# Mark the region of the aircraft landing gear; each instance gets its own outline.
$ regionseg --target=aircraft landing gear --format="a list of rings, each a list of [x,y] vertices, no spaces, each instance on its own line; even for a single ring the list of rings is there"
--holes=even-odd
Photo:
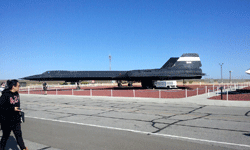
[[[79,90],[80,89],[80,85],[78,80],[76,90]]]
[[[118,87],[122,87],[122,84],[121,80],[117,80],[118,86]]]
[[[154,81],[148,80],[143,80],[145,81],[141,81],[141,84],[143,88],[148,89],[153,88],[154,87],[153,82]]]
[[[133,83],[133,81],[129,81],[128,84],[129,88],[130,87],[134,86],[132,85]]]

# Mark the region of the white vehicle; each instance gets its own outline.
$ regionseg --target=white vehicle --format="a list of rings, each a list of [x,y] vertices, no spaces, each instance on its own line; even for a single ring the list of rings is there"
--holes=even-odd
[[[160,81],[155,81],[154,84],[155,87],[172,88],[177,88],[177,81],[173,80],[164,80]]]

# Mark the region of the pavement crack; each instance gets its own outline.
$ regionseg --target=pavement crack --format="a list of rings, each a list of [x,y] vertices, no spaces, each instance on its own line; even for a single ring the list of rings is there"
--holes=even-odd
[[[249,116],[248,113],[249,115],[250,111],[249,111],[245,113],[245,116]]]
[[[250,132],[246,130],[242,130],[230,129],[225,129],[213,127],[209,127],[199,126],[188,125],[178,124],[178,126],[192,127],[196,128],[209,129],[217,130],[224,131],[240,132],[246,133],[244,132]]]
[[[45,147],[37,150],[45,150],[51,148],[51,146],[47,146],[49,147]]]
[[[137,106],[131,107],[131,109],[137,108],[137,110],[140,106],[141,107],[145,105],[141,105]]]
[[[58,117],[54,119],[59,120],[61,120],[59,119],[71,117],[76,115],[78,114],[71,114],[68,116]]]
[[[151,124],[152,127],[157,129],[160,130],[161,128],[154,126],[158,123],[154,121],[157,120],[165,118],[164,117],[156,119],[155,119],[151,121],[150,120]]]
[[[195,111],[203,108],[207,106],[205,105],[203,106],[202,106],[191,111],[187,113],[184,114],[189,114]]]
[[[164,127],[159,129],[160,130],[157,130],[151,133],[157,133],[173,125],[177,125],[175,124],[186,121],[194,120],[203,118],[208,116],[211,114],[207,114],[207,115],[194,118],[190,119],[185,119],[183,120],[181,119],[172,123],[171,123]]]
[[[106,111],[95,114],[96,115],[98,116],[99,115],[111,112],[115,111],[113,110],[108,110],[110,111]]]
[[[206,115],[190,119],[181,119],[169,124],[166,126],[162,128],[159,128],[155,127],[155,123],[153,119],[151,122],[152,122],[152,127],[159,129],[151,133],[157,133],[171,126],[181,122],[186,121],[194,120],[204,118],[211,115],[212,114],[206,114]],[[199,107],[192,110],[186,113],[177,114],[169,116],[165,117],[167,116],[165,116],[159,119],[170,119],[169,118],[181,115],[185,115],[190,114],[196,111],[197,110],[201,109],[207,106],[205,105],[200,107]],[[154,119],[157,120],[158,120],[158,119]]]

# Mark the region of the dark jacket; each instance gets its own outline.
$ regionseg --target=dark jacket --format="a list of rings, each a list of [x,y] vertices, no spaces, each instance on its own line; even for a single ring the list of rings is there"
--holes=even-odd
[[[14,93],[9,90],[6,90],[2,91],[2,96],[0,98],[0,121],[3,126],[3,124],[9,126],[10,126],[21,122],[20,116],[20,112],[14,110],[14,107],[20,107],[20,100],[19,93],[17,92]]]

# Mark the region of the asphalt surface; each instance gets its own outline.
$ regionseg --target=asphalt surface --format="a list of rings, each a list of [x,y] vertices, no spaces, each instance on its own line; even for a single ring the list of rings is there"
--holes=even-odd
[[[117,149],[175,149],[250,149],[250,102],[242,102],[218,101],[208,100],[206,94],[182,99],[167,99],[135,98],[88,97],[78,96],[59,96],[37,95],[21,95],[21,106],[26,114],[26,122],[22,124],[23,137],[24,137],[26,146],[31,150],[48,149],[48,150],[65,149],[110,149],[108,150]],[[11,136],[8,142],[8,149],[17,149],[15,139]]]
[[[90,150],[133,150],[131,149],[140,150],[147,150],[145,149],[154,150],[172,149],[187,150],[198,150],[202,149],[209,150],[213,150],[218,148],[223,150],[229,149],[216,146],[196,143],[193,143],[186,141],[162,137],[143,133],[137,133],[125,131],[110,129],[101,128],[97,127],[64,123],[60,123],[52,121],[47,121],[36,119],[27,119],[27,125],[23,126],[24,136],[29,139],[31,139],[52,147],[69,150],[69,149]]]

